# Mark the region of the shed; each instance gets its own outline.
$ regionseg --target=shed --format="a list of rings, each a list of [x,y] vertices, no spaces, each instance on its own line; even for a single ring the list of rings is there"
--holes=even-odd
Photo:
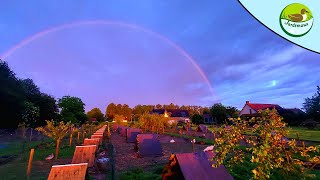
[[[133,128],[129,128],[128,127],[126,136],[127,138],[127,142],[130,143],[135,143],[137,138],[137,135],[140,134],[141,134],[141,129]]]
[[[226,168],[222,165],[217,168],[212,167],[213,162],[210,160],[213,156],[213,152],[195,152],[197,153],[192,153],[174,154],[169,158],[169,162],[164,168],[162,175],[162,179],[179,179],[192,180],[196,179],[207,180],[233,180],[233,178],[228,172]]]
[[[138,152],[138,156],[141,157],[151,157],[162,156],[163,154],[161,145],[159,139],[158,139],[156,134],[138,134],[137,137],[136,148]]]
[[[208,129],[206,125],[198,125],[196,129],[197,132],[201,132],[206,133],[208,132]]]

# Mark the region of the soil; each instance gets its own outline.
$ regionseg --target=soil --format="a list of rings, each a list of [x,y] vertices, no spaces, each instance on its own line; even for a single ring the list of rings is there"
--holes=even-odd
[[[151,171],[154,167],[159,166],[164,166],[169,160],[169,156],[174,153],[192,153],[192,145],[188,140],[181,138],[175,137],[171,137],[167,135],[159,135],[159,139],[163,150],[163,156],[159,157],[147,157],[139,158],[136,151],[134,149],[135,143],[127,143],[125,137],[122,137],[116,133],[111,134],[111,141],[114,147],[115,151],[115,167],[117,172],[121,172],[129,170],[136,168],[141,168],[147,171]],[[196,151],[201,151],[207,147],[207,145],[203,145],[195,144],[193,149]],[[175,143],[170,143],[171,138],[175,140]]]

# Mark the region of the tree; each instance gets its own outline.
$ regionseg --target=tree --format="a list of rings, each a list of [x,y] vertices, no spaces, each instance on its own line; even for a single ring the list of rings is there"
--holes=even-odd
[[[58,119],[58,105],[56,104],[56,100],[51,96],[47,94],[43,93],[41,93],[41,94],[36,102],[33,103],[38,107],[39,107],[39,118],[37,124],[37,126],[43,126],[47,123],[46,122],[45,120],[50,119]]]
[[[303,109],[306,111],[307,117],[316,121],[320,122],[320,86],[317,86],[317,92],[310,98],[306,98],[304,103],[303,104]]]
[[[239,111],[238,110],[236,107],[228,106],[227,105],[226,109],[228,117],[235,118],[239,117],[238,116]]]
[[[34,105],[33,103],[29,102],[25,102],[25,109],[23,113],[22,114],[22,119],[26,127],[32,127],[32,128],[36,127],[38,123],[37,122],[40,115],[40,112],[39,107],[35,106]]]
[[[268,109],[263,111],[259,111],[262,117],[260,118],[253,118],[249,121],[244,121],[239,118],[230,118],[231,125],[223,125],[219,131],[215,139],[215,155],[212,160],[215,162],[213,166],[216,168],[223,164],[229,167],[231,171],[235,170],[233,166],[236,164],[245,165],[251,168],[251,171],[254,179],[269,179],[275,173],[281,173],[283,179],[292,179],[293,176],[297,179],[306,179],[306,165],[313,167],[320,164],[320,156],[316,155],[319,151],[317,147],[312,146],[306,147],[304,142],[299,142],[303,145],[298,145],[296,139],[289,140],[285,138],[288,134],[288,129],[286,129],[286,125],[275,109],[271,110]],[[249,162],[244,162],[246,158],[251,158],[252,165],[248,166]],[[243,142],[251,145],[246,148],[239,148],[243,146]],[[249,132],[253,134],[253,136],[244,135],[243,132]],[[314,155],[310,156],[312,152]],[[255,124],[252,126],[249,124]]]
[[[118,124],[120,125],[124,125],[125,123],[122,121],[126,119],[125,118],[123,115],[119,115],[117,114],[115,115],[113,120]]]
[[[69,122],[76,124],[80,124],[84,123],[87,119],[87,117],[84,110],[84,105],[85,105],[80,98],[76,97],[67,96],[63,96],[62,98],[58,100],[58,105],[60,109],[61,107],[61,111],[60,113],[64,122]]]
[[[107,118],[112,119],[113,119],[116,113],[116,105],[114,103],[110,103],[107,107],[106,112],[107,113],[105,113]]]
[[[96,118],[96,120],[100,122],[104,121],[104,116],[100,109],[98,108],[93,108],[93,109],[88,112],[87,111],[87,116],[90,118]]]
[[[124,104],[122,107],[123,111],[122,109],[123,113],[123,116],[128,120],[132,119],[131,118],[132,110],[127,104]]]
[[[14,72],[10,69],[7,63],[8,62],[2,61],[0,58],[0,83],[1,81],[0,90],[0,118],[6,121],[1,123],[0,127],[5,128],[16,128],[21,120],[21,114],[23,113],[24,109],[24,103],[26,100],[25,94],[19,81],[16,77]]]
[[[212,116],[217,122],[217,123],[221,124],[224,123],[227,118],[227,114],[228,115],[226,107],[224,106],[220,103],[216,104],[215,104],[211,107],[210,112]]]
[[[47,136],[52,138],[52,139],[56,141],[56,149],[55,158],[57,161],[59,153],[59,149],[61,141],[66,135],[72,126],[70,122],[67,122],[66,124],[62,121],[60,121],[56,126],[55,123],[52,119],[52,121],[46,121],[47,123],[48,124],[44,127],[39,127],[35,130],[37,130],[43,133]]]
[[[117,104],[115,110],[115,114],[122,115],[123,115],[123,109],[121,104]]]
[[[192,123],[197,125],[202,124],[204,123],[204,119],[203,115],[197,114],[193,114],[191,117],[191,119]]]

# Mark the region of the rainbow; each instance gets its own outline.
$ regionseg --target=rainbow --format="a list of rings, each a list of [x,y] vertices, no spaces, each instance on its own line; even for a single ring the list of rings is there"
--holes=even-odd
[[[164,36],[151,30],[147,29],[143,27],[132,24],[114,21],[96,20],[92,21],[78,21],[53,27],[37,33],[23,40],[19,43],[13,47],[8,50],[3,54],[0,57],[4,60],[11,55],[17,50],[21,48],[29,43],[46,35],[62,30],[75,27],[77,26],[90,25],[108,25],[119,26],[133,29],[138,30],[143,32],[154,36],[162,40],[171,46],[184,56],[196,69],[200,74],[207,84],[212,95],[214,95],[212,85],[203,71],[192,57],[184,50],[176,44]]]

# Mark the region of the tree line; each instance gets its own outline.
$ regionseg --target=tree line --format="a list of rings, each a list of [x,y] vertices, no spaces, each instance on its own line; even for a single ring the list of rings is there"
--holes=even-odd
[[[84,107],[85,105],[80,98],[68,96],[65,96],[57,100],[52,96],[41,91],[39,87],[34,82],[32,79],[24,79],[18,78],[8,65],[8,63],[0,59],[0,100],[0,115],[1,121],[0,128],[17,128],[18,126],[33,127],[43,126],[46,124],[46,120],[51,120],[51,119],[80,124],[86,121],[87,117],[84,111]]]

